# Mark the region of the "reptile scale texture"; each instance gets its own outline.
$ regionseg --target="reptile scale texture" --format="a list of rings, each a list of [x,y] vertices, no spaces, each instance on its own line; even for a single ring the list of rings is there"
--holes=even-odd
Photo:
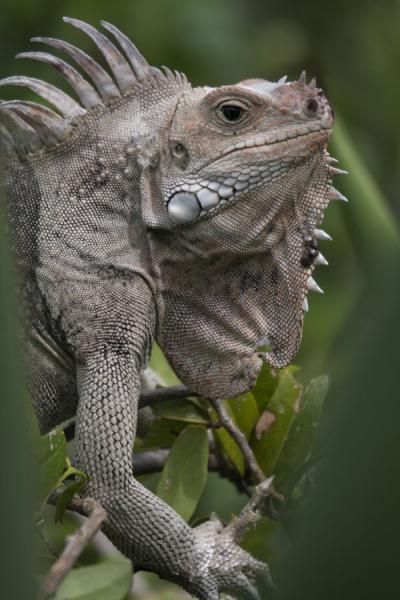
[[[319,227],[330,200],[343,198],[331,185],[333,175],[340,174],[326,148],[333,124],[333,114],[328,101],[314,79],[307,83],[304,72],[297,81],[250,79],[231,86],[193,88],[183,74],[151,67],[125,35],[108,22],[101,22],[107,36],[81,20],[64,19],[89,36],[105,58],[107,70],[74,45],[50,37],[31,40],[61,52],[70,62],[42,50],[18,55],[53,65],[73,88],[71,96],[38,79],[16,76],[0,80],[0,86],[24,86],[53,106],[27,101],[0,102],[0,178],[19,275],[19,288],[26,318],[26,347],[29,384],[42,433],[76,414],[76,465],[91,477],[85,493],[98,499],[109,513],[105,533],[136,566],[176,582],[200,600],[217,600],[223,592],[256,599],[255,577],[268,568],[239,547],[216,520],[191,529],[174,511],[135,480],[132,455],[142,374],[155,338],[181,380],[192,389],[209,398],[235,397],[252,387],[264,360],[279,368],[289,363],[299,348],[308,290],[321,291],[311,275],[316,265],[327,264],[319,250],[319,241],[331,238]],[[263,354],[258,347],[267,342],[271,350]]]

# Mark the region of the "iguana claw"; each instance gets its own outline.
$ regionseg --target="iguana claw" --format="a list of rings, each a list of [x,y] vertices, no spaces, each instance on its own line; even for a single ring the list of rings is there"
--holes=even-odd
[[[186,587],[188,591],[201,600],[219,600],[221,593],[250,600],[259,600],[259,594],[254,584],[257,578],[261,577],[267,581],[269,586],[273,585],[268,565],[257,560],[244,550],[234,541],[231,528],[225,526],[217,519],[213,519],[198,527],[194,530],[196,542],[196,555],[195,564],[191,565],[191,572]]]

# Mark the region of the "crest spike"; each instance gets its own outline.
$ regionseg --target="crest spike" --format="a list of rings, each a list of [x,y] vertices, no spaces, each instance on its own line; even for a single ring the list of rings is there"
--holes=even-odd
[[[0,104],[0,119],[5,125],[7,131],[11,134],[12,142],[12,146],[21,157],[25,156],[27,152],[32,152],[38,149],[42,146],[42,142],[36,130],[27,123],[18,115],[6,107],[7,102]]]
[[[94,84],[104,101],[108,102],[116,98],[120,97],[120,93],[116,85],[108,73],[98,63],[82,50],[67,42],[53,38],[45,37],[33,37],[30,41],[42,43],[60,50],[64,52],[76,62],[90,78]]]
[[[24,119],[29,125],[35,129],[45,144],[49,146],[56,144],[63,140],[70,129],[65,120],[48,108],[34,102],[25,101],[11,101],[4,104],[9,109]]]
[[[149,70],[149,65],[147,62],[130,39],[116,27],[107,21],[102,20],[101,25],[109,32],[113,35],[126,55],[129,61],[138,81],[140,81],[144,79]]]
[[[314,264],[317,266],[328,266],[329,263],[328,262],[322,254],[320,251],[314,261]]]
[[[328,196],[330,200],[339,200],[344,202],[348,202],[348,198],[345,196],[338,190],[331,186],[329,190],[329,192]]]
[[[334,176],[341,175],[347,175],[348,173],[348,171],[341,169],[335,167],[329,166],[329,171],[330,175]]]
[[[306,77],[306,72],[307,71],[303,70],[300,75],[298,81],[301,84],[305,85],[307,84]]]
[[[334,157],[329,155],[327,157],[327,162],[330,164],[336,164],[340,161]]]
[[[78,103],[69,96],[54,86],[38,79],[22,76],[12,76],[0,80],[0,86],[11,85],[26,87],[53,105],[64,117],[73,118],[85,114],[86,110],[81,107]]]
[[[314,232],[315,237],[320,240],[323,241],[332,241],[332,238],[328,233],[321,229],[315,229]]]
[[[82,76],[76,69],[64,61],[46,52],[24,52],[17,54],[16,58],[26,58],[35,60],[49,64],[56,68],[68,82],[79,97],[84,107],[89,109],[100,104],[102,104],[101,99],[95,90]]]
[[[137,81],[129,64],[117,48],[107,37],[92,26],[80,20],[67,17],[63,17],[63,21],[79,29],[88,35],[93,41],[102,53],[109,65],[119,87],[122,93],[128,91]]]
[[[10,133],[5,124],[1,123],[1,104],[0,107],[0,149],[4,149],[7,153],[11,151],[11,152],[15,151],[15,146],[14,141]]]
[[[312,277],[310,276],[307,281],[307,286],[310,291],[316,292],[322,294],[324,293],[322,289]]]

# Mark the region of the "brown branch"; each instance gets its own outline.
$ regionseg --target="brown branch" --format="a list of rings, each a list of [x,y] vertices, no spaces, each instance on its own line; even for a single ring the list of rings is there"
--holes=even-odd
[[[268,514],[269,508],[268,504],[275,493],[272,485],[273,477],[266,479],[256,487],[249,501],[241,511],[239,515],[234,517],[226,527],[225,530],[236,543],[240,543],[247,531],[256,525],[259,520],[266,514]],[[269,567],[265,563],[262,575],[269,587],[276,590]]]
[[[192,391],[184,385],[175,385],[177,386],[160,387],[147,391],[141,393],[139,401],[139,408],[151,405],[158,402],[163,401],[174,399],[183,399],[199,395]]]
[[[162,470],[168,458],[170,450],[166,449],[158,449],[160,450],[155,450],[137,453],[133,457],[133,468],[135,477],[159,472]],[[223,468],[218,459],[212,452],[209,456],[208,466],[208,470],[222,472]]]
[[[208,401],[212,404],[216,411],[219,419],[224,428],[228,431],[241,450],[247,467],[257,483],[262,483],[265,479],[265,475],[258,464],[253,452],[243,432],[235,425],[223,404],[223,401],[214,399]]]
[[[70,571],[87,545],[101,528],[107,517],[105,509],[95,500],[91,498],[82,499],[77,496],[74,496],[68,506],[68,509],[88,517],[86,521],[71,535],[66,538],[66,543],[63,551],[43,580],[39,596],[39,600],[45,600],[53,596],[62,582]],[[55,493],[50,497],[49,502],[55,504],[57,500],[57,494]]]
[[[254,526],[257,522],[268,510],[267,501],[274,493],[273,484],[272,486],[273,477],[271,477],[266,479],[256,487],[248,503],[244,506],[239,515],[233,518],[226,528],[226,529],[230,531],[234,540],[240,542],[244,535],[250,527]]]

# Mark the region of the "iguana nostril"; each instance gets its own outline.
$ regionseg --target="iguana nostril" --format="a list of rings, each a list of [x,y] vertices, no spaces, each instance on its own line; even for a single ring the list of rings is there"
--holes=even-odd
[[[173,151],[174,155],[178,157],[182,156],[185,152],[185,148],[184,147],[181,143],[178,143],[174,145]]]
[[[175,142],[175,141],[171,143],[170,149],[174,163],[182,170],[185,170],[188,166],[190,160],[189,153],[186,147],[180,142]]]
[[[307,111],[310,115],[314,115],[317,113],[318,109],[318,102],[313,98],[312,98],[308,100],[306,106]]]

